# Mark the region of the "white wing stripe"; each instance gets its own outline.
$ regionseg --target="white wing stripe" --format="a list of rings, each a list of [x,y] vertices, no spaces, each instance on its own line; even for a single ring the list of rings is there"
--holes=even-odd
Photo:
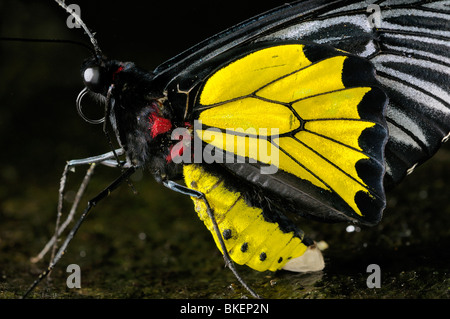
[[[400,71],[387,67],[382,64],[384,62],[392,62],[401,63],[423,67],[442,73],[450,74],[450,67],[446,67],[440,64],[434,63],[428,61],[425,65],[421,60],[409,58],[405,58],[400,56],[388,55],[383,55],[374,58],[373,61],[378,71],[381,71],[412,84],[418,87],[423,88],[435,96],[445,101],[450,101],[450,94],[445,90],[435,84],[434,83],[422,80],[412,75],[404,73]],[[442,107],[438,108],[443,112],[448,114],[450,110],[447,107],[442,104]]]
[[[409,10],[401,9],[396,10],[389,10],[381,12],[382,20],[381,29],[392,29],[398,31],[398,30],[412,32],[410,31],[442,36],[446,37],[450,37],[450,31],[446,31],[437,29],[425,28],[410,26],[404,26],[399,24],[393,23],[386,21],[390,18],[394,18],[402,16],[413,16],[416,18],[424,17],[425,18],[440,19],[448,21],[450,20],[450,15],[442,13],[432,12],[419,10],[415,10],[407,9]]]
[[[391,33],[387,33],[382,35],[385,37],[390,38],[394,38],[416,42],[414,41],[420,42],[449,47],[450,45],[449,41],[447,40],[443,40],[424,36],[412,35],[401,34]]]
[[[415,149],[421,151],[421,147],[407,134],[402,130],[394,125],[388,122],[389,136],[390,140],[393,140],[394,143],[401,144]]]
[[[384,85],[397,91],[401,94],[421,104],[423,108],[429,109],[429,112],[435,114],[435,116],[450,116],[450,109],[443,104],[439,101],[430,97],[430,95],[424,93],[398,81],[392,80],[382,76],[377,75],[378,80]]]
[[[410,53],[416,55],[418,55],[442,61],[443,63],[448,64],[450,65],[450,58],[435,54],[425,51],[418,50],[405,47],[394,46],[385,44],[384,46],[389,49],[403,53]]]
[[[422,142],[426,145],[428,145],[427,141],[426,136],[421,128],[409,117],[397,109],[389,108],[387,112],[387,117],[408,130]],[[398,143],[402,143],[420,150],[420,146],[408,135],[404,131],[388,122],[388,126],[390,138],[393,138]]]

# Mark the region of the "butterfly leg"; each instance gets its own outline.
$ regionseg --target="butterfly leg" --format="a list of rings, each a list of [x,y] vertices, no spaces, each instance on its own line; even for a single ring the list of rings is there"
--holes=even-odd
[[[39,254],[31,258],[31,262],[35,263],[41,260],[53,245],[52,259],[56,248],[55,243],[62,233],[73,219],[73,217],[78,207],[78,205],[83,195],[97,164],[105,165],[111,167],[118,167],[119,165],[115,157],[123,154],[123,149],[119,149],[114,152],[110,152],[96,156],[83,159],[79,159],[68,161],[61,176],[57,212],[57,217],[54,234],[44,247]],[[60,225],[60,221],[62,214],[63,201],[67,176],[70,171],[74,171],[76,166],[89,165],[89,167],[78,189],[66,220]],[[121,167],[130,167],[129,163],[122,163]]]
[[[97,205],[100,201],[106,197],[121,184],[125,181],[136,171],[136,167],[133,166],[128,168],[113,182],[96,196],[89,201],[85,209],[73,227],[70,231],[65,240],[57,252],[55,256],[51,261],[47,269],[39,275],[39,276],[25,293],[22,298],[26,298],[34,289],[52,270],[64,254],[69,244],[74,237],[76,233],[92,208]]]
[[[205,203],[207,210],[208,215],[211,221],[215,231],[216,235],[219,240],[223,253],[224,260],[226,265],[233,273],[238,280],[249,293],[254,297],[259,299],[261,298],[254,290],[249,287],[245,281],[241,278],[236,269],[233,262],[230,257],[227,250],[221,233],[215,219],[214,213],[209,204],[206,198],[204,193],[191,189],[185,186],[181,185],[169,180],[170,181],[163,181],[163,185],[168,188],[176,192],[193,197],[200,199]]]

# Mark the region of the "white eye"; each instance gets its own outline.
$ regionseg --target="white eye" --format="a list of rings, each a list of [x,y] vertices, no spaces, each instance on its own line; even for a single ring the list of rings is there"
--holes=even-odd
[[[99,70],[96,68],[87,68],[84,72],[83,76],[86,83],[91,83],[95,84],[98,83],[99,75]]]

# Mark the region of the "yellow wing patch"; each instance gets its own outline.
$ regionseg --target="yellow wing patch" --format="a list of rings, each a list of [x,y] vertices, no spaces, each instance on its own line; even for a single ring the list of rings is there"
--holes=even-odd
[[[204,87],[200,100],[200,104],[205,105],[209,105],[219,103],[250,94],[265,85],[285,75],[305,67],[311,63],[305,56],[303,50],[303,45],[291,44],[293,45],[287,45],[272,47],[257,51],[233,62],[222,69],[219,70],[210,77]]]
[[[307,246],[303,244],[301,239],[292,232],[283,232],[277,223],[269,222],[264,219],[262,209],[250,206],[246,203],[239,192],[230,191],[226,186],[223,180],[207,172],[198,164],[184,165],[185,184],[189,187],[204,193],[213,211],[227,250],[232,260],[238,264],[245,265],[259,271],[269,270],[274,271],[281,269],[289,260],[300,256],[306,251]],[[223,253],[222,249],[210,219],[207,213],[206,206],[203,201],[192,197],[197,214],[212,234],[219,250]]]
[[[326,189],[332,189],[344,199],[355,212],[361,215],[361,211],[356,204],[354,197],[358,191],[367,192],[365,184],[358,176],[355,167],[355,165],[359,160],[369,158],[360,152],[350,150],[346,147],[331,141],[306,132],[301,132],[296,135],[297,140],[287,137],[273,140],[281,149],[297,159],[302,165],[315,173],[315,179],[309,181],[320,187],[317,181],[327,184]],[[281,169],[294,174],[293,166],[286,166]],[[327,154],[326,158],[320,154]]]
[[[314,133],[319,134],[323,136],[358,150],[362,152],[362,149],[358,142],[359,137],[365,129],[369,128],[374,126],[374,123],[362,121],[342,120],[339,121],[339,125],[335,125],[336,122],[333,120],[322,120],[320,121],[309,121],[304,125],[305,130]]]
[[[272,128],[278,128],[280,134],[288,133],[300,127],[300,121],[286,106],[251,97],[248,97],[232,101],[222,105],[218,108],[207,109],[200,114],[200,119],[204,125],[219,128],[225,130],[229,128],[241,128],[244,130],[251,128],[265,128],[269,130]],[[255,114],[259,114],[264,109],[264,116],[255,116]]]
[[[199,118],[206,127],[220,128],[221,133],[213,138],[209,137],[207,130],[197,130],[195,134],[206,143],[210,143],[221,150],[266,164],[270,164],[260,156],[259,148],[263,146],[267,148],[274,147],[279,152],[278,168],[329,192],[335,192],[357,215],[364,216],[356,202],[356,193],[363,192],[372,197],[369,187],[359,176],[356,168],[359,161],[369,159],[359,143],[359,139],[363,131],[377,125],[373,122],[363,120],[359,113],[358,106],[366,95],[371,91],[372,87],[352,87],[346,88],[343,82],[343,72],[345,61],[349,57],[339,53],[334,56],[312,63],[304,54],[304,44],[289,44],[265,48],[251,53],[221,68],[207,79],[200,93],[199,106],[201,110]],[[235,141],[236,134],[226,129],[246,129],[256,128],[255,134],[241,139],[241,146],[233,144],[228,145],[227,141]],[[268,134],[259,134],[260,127],[268,130]],[[278,133],[272,134],[271,128],[278,128]]]
[[[195,133],[205,142],[213,146],[218,149],[224,150],[241,157],[250,158],[256,161],[267,164],[276,164],[271,162],[273,158],[271,152],[275,147],[266,139],[261,138],[261,134],[257,138],[258,132],[256,131],[252,134],[243,135],[233,134],[229,132],[225,133],[211,130],[197,130]],[[239,132],[246,133],[241,130],[237,130],[234,132]],[[263,136],[270,135],[270,131],[269,131]]]
[[[326,92],[344,89],[341,73],[346,56],[337,56],[323,61],[300,70],[268,85],[259,90],[256,94],[264,98],[281,102],[287,103]]]
[[[292,105],[293,109],[298,113],[301,118],[305,120],[332,119],[360,119],[360,116],[357,107],[366,93],[367,93],[372,89],[367,87],[361,88],[350,88],[343,90],[333,92],[329,92],[319,95],[310,97],[294,103]]]

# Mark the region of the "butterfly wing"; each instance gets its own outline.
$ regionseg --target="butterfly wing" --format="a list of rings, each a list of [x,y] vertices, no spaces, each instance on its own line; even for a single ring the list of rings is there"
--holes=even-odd
[[[308,214],[328,220],[340,218],[370,224],[378,222],[385,204],[383,185],[384,168],[383,153],[388,134],[384,117],[387,97],[377,86],[372,65],[364,60],[323,45],[304,44],[296,42],[278,42],[248,46],[230,55],[234,59],[217,62],[216,70],[199,86],[192,114],[202,125],[194,125],[194,137],[208,146],[213,146],[216,156],[221,150],[228,163],[188,164],[183,167],[186,186],[204,194],[213,212],[227,251],[233,261],[260,271],[285,269],[293,271],[315,271],[324,268],[323,257],[318,249],[285,214],[290,212]],[[212,234],[218,248],[222,248],[202,199],[192,198],[198,215]],[[277,169],[263,171],[267,164],[275,165]],[[260,151],[270,149],[275,158]],[[243,158],[246,163],[238,163]]]
[[[312,215],[326,220],[335,219],[358,221],[365,224],[378,223],[385,205],[385,198],[382,182],[384,173],[383,150],[388,135],[384,118],[386,96],[377,86],[372,66],[363,59],[347,55],[328,46],[285,42],[252,45],[245,49],[241,48],[233,61],[222,65],[200,86],[193,112],[195,119],[201,121],[203,128],[195,130],[195,137],[215,148],[215,152],[225,151],[225,166],[237,176],[261,187],[275,199],[281,199],[294,210],[304,215]],[[275,165],[278,169],[264,173],[263,163]],[[271,150],[271,156],[267,156],[267,150]]]

